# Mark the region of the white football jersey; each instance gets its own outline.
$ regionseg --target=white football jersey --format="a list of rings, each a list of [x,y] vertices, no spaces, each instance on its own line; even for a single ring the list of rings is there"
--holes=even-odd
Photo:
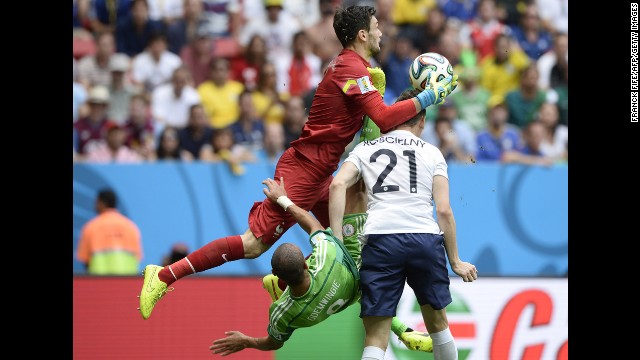
[[[364,234],[414,233],[425,233],[442,234],[433,214],[432,191],[434,175],[441,175],[448,179],[447,164],[439,149],[405,130],[394,130],[376,139],[359,143],[345,160],[354,164],[359,169],[359,177],[363,178],[368,191],[368,199],[367,218],[364,229]]]

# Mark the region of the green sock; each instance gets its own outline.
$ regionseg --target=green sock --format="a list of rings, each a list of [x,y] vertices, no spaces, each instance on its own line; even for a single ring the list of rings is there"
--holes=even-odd
[[[404,332],[409,328],[396,317],[393,317],[392,320],[391,329],[395,335],[399,336]]]

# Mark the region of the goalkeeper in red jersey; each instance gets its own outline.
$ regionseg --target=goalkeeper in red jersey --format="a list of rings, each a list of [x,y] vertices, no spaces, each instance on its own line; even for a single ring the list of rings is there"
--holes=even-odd
[[[364,116],[368,115],[383,133],[404,122],[428,106],[440,104],[457,85],[457,75],[432,84],[413,98],[398,102],[390,106],[385,105],[369,74],[370,63],[366,60],[380,51],[380,39],[382,35],[375,16],[376,10],[369,6],[352,6],[345,9],[337,8],[333,24],[336,35],[343,46],[343,50],[329,65],[315,93],[308,117],[301,134],[281,156],[276,166],[274,177],[290,179],[287,185],[287,191],[291,199],[301,208],[312,213],[325,228],[329,226],[328,208],[329,186],[344,150],[362,126]],[[143,319],[148,319],[156,303],[170,290],[173,283],[183,277],[211,269],[230,261],[256,258],[266,251],[295,223],[295,219],[276,204],[267,199],[254,203],[249,213],[248,228],[243,234],[224,237],[211,241],[180,260],[167,266],[147,265],[144,270],[144,279],[140,295],[140,311]]]

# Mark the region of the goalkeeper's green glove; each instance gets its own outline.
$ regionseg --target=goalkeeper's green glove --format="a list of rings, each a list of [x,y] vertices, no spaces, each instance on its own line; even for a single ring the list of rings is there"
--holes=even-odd
[[[386,87],[386,78],[385,74],[381,68],[377,67],[373,68],[367,67],[368,72],[369,71],[372,82],[374,86],[378,90],[382,97],[384,97],[384,95]]]
[[[458,75],[451,75],[438,82],[431,80],[429,85],[420,93],[416,97],[420,103],[422,110],[432,105],[439,105],[443,103],[445,99],[457,86]]]

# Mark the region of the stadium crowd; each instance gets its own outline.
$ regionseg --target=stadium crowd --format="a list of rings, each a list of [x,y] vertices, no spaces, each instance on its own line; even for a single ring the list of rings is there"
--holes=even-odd
[[[382,51],[371,60],[372,66],[380,66],[386,74],[385,103],[392,104],[400,93],[409,87],[408,69],[415,56],[427,52],[439,52],[451,62],[461,84],[442,105],[428,108],[424,139],[439,147],[448,162],[469,163],[479,161],[548,165],[568,162],[568,0],[184,0],[73,0],[73,162],[109,162],[132,163],[169,160],[227,162],[234,174],[243,174],[243,162],[267,161],[275,164],[281,153],[299,136],[307,117],[313,95],[325,67],[342,49],[332,27],[335,6],[374,5],[382,34]]]

